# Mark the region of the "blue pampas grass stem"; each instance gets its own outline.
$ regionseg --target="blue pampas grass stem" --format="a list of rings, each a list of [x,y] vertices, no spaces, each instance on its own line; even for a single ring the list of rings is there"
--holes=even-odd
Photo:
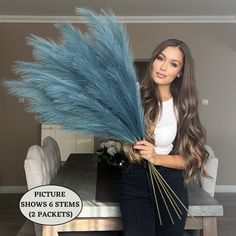
[[[21,76],[21,80],[15,81],[5,81],[5,85],[9,93],[16,96],[23,96],[30,102],[27,111],[36,113],[39,120],[45,123],[56,123],[67,129],[78,132],[90,133],[119,140],[126,143],[132,143],[136,140],[141,140],[144,136],[144,121],[143,110],[140,97],[139,89],[137,85],[137,78],[133,63],[132,55],[128,46],[128,39],[124,26],[120,24],[113,13],[104,11],[99,15],[92,11],[84,8],[76,8],[76,14],[83,17],[88,27],[88,32],[81,32],[79,28],[65,22],[55,25],[61,34],[60,40],[56,41],[47,39],[34,35],[30,35],[27,39],[27,43],[33,47],[34,62],[15,62],[14,71]]]

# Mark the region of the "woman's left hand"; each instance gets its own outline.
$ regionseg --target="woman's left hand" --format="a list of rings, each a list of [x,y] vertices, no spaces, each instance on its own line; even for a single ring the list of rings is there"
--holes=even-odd
[[[138,141],[133,145],[133,149],[134,149],[138,150],[141,157],[145,159],[154,164],[155,164],[156,155],[154,147],[154,145],[149,142],[145,140],[141,140],[143,141]]]

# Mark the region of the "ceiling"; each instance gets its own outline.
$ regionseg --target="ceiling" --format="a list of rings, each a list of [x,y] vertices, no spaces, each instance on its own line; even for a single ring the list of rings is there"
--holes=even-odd
[[[75,7],[79,6],[89,7],[97,11],[103,9],[111,8],[117,15],[124,16],[218,16],[235,17],[236,13],[236,0],[0,0],[0,17],[7,16],[73,16]]]

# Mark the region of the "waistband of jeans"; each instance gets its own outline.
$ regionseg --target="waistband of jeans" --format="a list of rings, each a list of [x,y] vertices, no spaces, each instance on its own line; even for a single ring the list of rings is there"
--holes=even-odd
[[[129,163],[131,162],[127,159],[129,158],[126,158],[123,163],[123,165],[128,166],[126,167],[130,166],[138,168],[142,168],[142,167],[146,168],[148,165],[148,161],[144,159],[142,160],[138,163]],[[182,170],[178,169],[177,169],[166,167],[155,165],[154,167],[160,172],[174,171],[175,172],[182,172]]]

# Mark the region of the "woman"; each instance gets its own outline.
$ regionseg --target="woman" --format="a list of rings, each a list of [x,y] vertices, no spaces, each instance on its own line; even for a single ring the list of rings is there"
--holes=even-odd
[[[141,141],[137,141],[132,147],[123,147],[129,160],[123,164],[122,173],[120,203],[124,229],[124,236],[179,236],[183,235],[187,214],[186,210],[180,205],[182,213],[180,220],[177,215],[169,203],[167,203],[173,217],[174,225],[170,218],[167,209],[157,188],[156,189],[157,198],[162,222],[158,219],[157,210],[154,199],[154,196],[148,171],[147,161],[151,162],[161,174],[185,206],[188,207],[188,198],[185,183],[193,179],[199,170],[206,176],[203,166],[207,158],[207,152],[204,148],[205,140],[205,132],[200,122],[198,114],[198,105],[193,73],[193,61],[189,48],[184,42],[174,39],[169,39],[161,43],[154,51],[150,59],[147,70],[146,77],[141,81],[140,88],[141,95],[145,116],[145,139]]]

